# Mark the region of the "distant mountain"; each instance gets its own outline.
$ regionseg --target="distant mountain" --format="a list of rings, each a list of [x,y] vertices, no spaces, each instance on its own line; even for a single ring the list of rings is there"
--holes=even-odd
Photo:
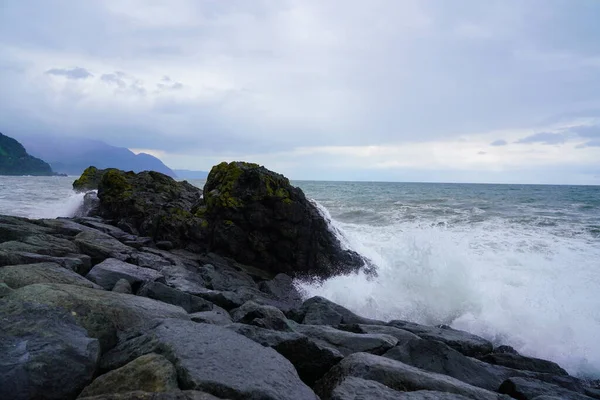
[[[175,169],[174,171],[178,178],[185,179],[206,179],[208,175],[208,171],[201,171],[185,170]]]
[[[112,146],[100,141],[80,138],[48,136],[23,136],[19,138],[29,153],[47,161],[56,172],[72,175],[80,175],[84,169],[90,166],[94,166],[100,169],[115,168],[137,172],[148,170],[160,172],[175,178],[175,173],[156,157],[144,153],[136,154],[126,148]]]
[[[54,175],[51,166],[42,160],[28,154],[23,145],[16,140],[0,133],[0,175],[14,175],[19,176],[23,175],[46,176],[50,176]]]

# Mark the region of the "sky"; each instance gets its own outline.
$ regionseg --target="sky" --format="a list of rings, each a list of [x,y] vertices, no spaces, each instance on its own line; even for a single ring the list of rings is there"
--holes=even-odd
[[[251,160],[296,179],[455,182],[600,184],[600,23],[600,1],[592,0],[171,0],[4,0],[0,1],[0,130],[5,135],[39,134],[98,139],[110,144],[156,155],[172,168],[206,170],[220,161]]]

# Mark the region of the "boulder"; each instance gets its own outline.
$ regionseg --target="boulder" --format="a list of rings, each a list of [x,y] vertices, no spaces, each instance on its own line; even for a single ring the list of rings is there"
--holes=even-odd
[[[145,171],[137,174],[132,172],[125,172],[117,170],[108,170],[103,174],[98,186],[98,196],[100,200],[99,214],[103,217],[113,221],[120,226],[125,224],[130,226],[141,235],[151,237],[156,242],[170,241],[174,247],[184,247],[190,243],[203,242],[203,234],[204,219],[194,213],[193,209],[201,200],[201,190],[184,181],[179,182],[168,176],[154,171]]]
[[[74,399],[81,390],[90,382],[95,374],[100,355],[99,341],[89,337],[87,333],[68,312],[52,307],[4,299],[0,301],[0,398],[13,400],[46,399],[67,400]]]
[[[320,296],[315,296],[305,301],[299,309],[291,311],[287,313],[289,318],[299,323],[314,325],[329,325],[352,324],[363,324],[384,325],[384,322],[373,320],[359,316],[346,308]]]
[[[338,328],[337,329],[356,333],[367,334],[384,334],[389,335],[394,337],[398,340],[398,344],[402,344],[415,339],[419,339],[418,336],[410,332],[397,328],[391,326],[381,325],[352,324],[342,324],[335,327]]]
[[[428,372],[422,370],[388,358],[365,353],[357,353],[348,356],[330,370],[315,386],[316,393],[320,395],[322,399],[329,399],[334,389],[343,382],[345,378],[350,376],[375,381],[397,391],[413,391],[426,390],[444,392],[462,395],[468,398],[479,400],[496,400],[504,397],[481,388],[475,387],[455,379],[444,375]]]
[[[209,311],[213,309],[213,304],[199,297],[195,296],[189,294],[170,287],[158,282],[148,282],[138,291],[138,295],[154,299],[166,303],[176,305],[181,307],[189,313],[193,313],[203,311]]]
[[[32,235],[48,233],[52,233],[52,229],[35,224],[33,221],[26,218],[2,215],[0,215],[0,243],[11,241],[19,241]]]
[[[198,391],[188,390],[174,390],[174,391],[154,393],[150,392],[135,391],[126,393],[110,394],[88,397],[80,397],[79,400],[156,400],[220,400],[220,399],[207,393]]]
[[[541,373],[547,373],[555,375],[568,375],[568,373],[556,363],[550,361],[524,356],[518,354],[504,353],[494,353],[488,354],[479,359],[483,361],[494,365],[498,365],[519,370],[535,371]]]
[[[520,400],[529,400],[536,399],[540,396],[555,396],[563,400],[589,400],[592,398],[583,394],[571,391],[557,385],[540,381],[532,378],[513,377],[513,378],[508,379],[499,387],[498,392],[509,395],[513,398]]]
[[[87,274],[86,278],[99,285],[106,290],[111,290],[120,279],[124,279],[128,281],[134,290],[147,282],[152,282],[160,279],[164,279],[163,275],[153,269],[140,267],[116,259],[110,258],[93,267],[91,271]]]
[[[285,316],[282,311],[272,306],[264,305],[260,305],[252,301],[248,301],[242,305],[242,306],[231,311],[231,316],[233,321],[241,323],[253,325],[268,329],[282,331],[293,331],[288,320]]]
[[[386,352],[383,356],[424,370],[446,375],[475,386],[494,391],[498,389],[501,383],[509,377],[519,375],[519,372],[504,367],[491,365],[473,358],[467,357],[442,342],[417,338],[403,343]]]
[[[332,391],[330,400],[361,400],[365,399],[390,400],[466,400],[469,398],[456,394],[433,391],[400,392],[374,381],[348,376],[341,381],[337,387]]]
[[[102,177],[107,170],[103,169],[99,169],[93,166],[90,166],[84,170],[82,174],[79,178],[74,181],[72,185],[74,190],[80,192],[84,192],[98,189],[98,185]]]
[[[344,249],[325,216],[321,213],[315,204],[307,199],[301,189],[292,186],[287,178],[258,165],[244,162],[223,163],[213,167],[208,176],[204,189],[205,208],[200,208],[195,212],[204,216],[208,224],[207,233],[210,240],[210,249],[219,254],[230,256],[239,262],[258,267],[273,274],[282,273],[324,278],[339,274],[356,271],[365,265],[365,261],[355,252]]]
[[[213,304],[213,309],[210,311],[205,311],[193,313],[189,315],[190,319],[195,322],[202,323],[207,323],[217,325],[228,325],[234,322],[233,321],[229,313],[224,309]]]
[[[280,301],[290,304],[291,308],[298,308],[302,303],[302,296],[294,285],[292,277],[286,274],[280,273],[270,280],[260,282],[258,286],[260,290],[272,296]]]
[[[5,298],[11,300],[28,302],[61,308],[72,314],[75,318],[88,332],[91,337],[99,339],[101,346],[104,351],[116,345],[119,333],[135,329],[143,329],[154,324],[154,319],[169,318],[179,318],[189,320],[188,315],[182,308],[142,297],[86,288],[79,286],[56,284],[34,284],[17,289]]]
[[[357,334],[352,332],[342,331],[329,326],[317,325],[308,325],[294,324],[294,331],[305,335],[319,342],[332,347],[336,349],[345,355],[360,352],[368,352],[374,354],[382,354],[396,345],[398,341],[395,337],[383,334]]]
[[[0,266],[43,263],[48,262],[58,264],[63,267],[71,270],[81,275],[87,274],[91,268],[91,259],[89,256],[81,254],[68,254],[64,257],[58,257],[47,255],[18,251],[4,251],[0,250]]]
[[[100,287],[87,279],[74,272],[55,263],[39,263],[35,264],[19,265],[5,266],[0,269],[0,281],[3,281],[12,288],[15,289],[32,284],[39,283],[55,283],[75,285],[91,288],[101,289]]]
[[[132,294],[132,289],[131,285],[128,280],[122,278],[117,281],[112,289],[113,292],[121,293],[126,294]]]
[[[0,244],[0,250],[4,251],[32,253],[56,257],[63,257],[69,254],[78,253],[78,248],[72,241],[49,234],[38,234],[25,237],[18,241],[7,241]]]
[[[215,290],[226,291],[230,291],[235,290],[241,287],[247,287],[259,289],[258,287],[251,277],[247,274],[241,271],[236,270],[224,262],[220,264],[205,264],[196,271],[201,276],[205,283],[205,287]]]
[[[465,355],[472,357],[484,355],[492,352],[493,346],[491,342],[478,336],[462,331],[451,328],[445,325],[435,327],[416,324],[411,322],[396,320],[392,320],[387,325],[399,328],[411,332],[424,339],[440,341],[455,349]]]
[[[116,239],[109,235],[98,231],[84,231],[75,236],[75,242],[81,252],[90,256],[93,264],[97,264],[108,258],[114,258],[123,261],[127,260],[134,249],[121,243]]]
[[[177,374],[174,365],[161,355],[151,353],[142,356],[134,360],[122,367],[107,373],[97,378],[81,392],[80,397],[84,397],[95,396],[104,394],[125,393],[133,391],[156,392],[166,392],[178,389],[177,378]]]
[[[294,366],[303,382],[311,386],[336,364],[343,359],[343,355],[338,351],[330,346],[324,345],[304,335],[294,332],[288,332],[274,331],[244,324],[231,324],[226,327],[266,347],[272,348],[289,360]]]
[[[201,390],[219,397],[237,399],[253,399],[278,400],[295,399],[302,400],[317,399],[316,395],[299,378],[295,369],[286,359],[276,352],[225,328],[213,325],[173,319],[167,319],[144,334],[121,343],[103,357],[102,367],[109,369],[120,366],[142,355],[153,352],[163,355],[176,366],[180,388],[186,389]]]

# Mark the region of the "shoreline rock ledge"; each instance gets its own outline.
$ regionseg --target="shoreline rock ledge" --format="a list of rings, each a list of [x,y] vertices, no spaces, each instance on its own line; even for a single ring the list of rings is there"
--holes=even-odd
[[[308,200],[300,188],[292,186],[287,178],[256,164],[243,162],[223,162],[211,168],[203,192],[185,181],[178,182],[168,176],[154,172],[133,173],[114,169],[102,170],[89,167],[74,184],[74,189],[83,191],[97,188],[99,201],[95,214],[133,233],[151,237],[156,241],[170,242],[175,246],[197,252],[211,251],[263,270],[269,274],[285,273],[289,275],[323,279],[336,275],[354,272],[367,265],[367,261],[354,251],[344,248],[327,220],[312,201]]]
[[[303,299],[290,275],[314,273],[324,277],[339,271],[333,264],[352,259],[342,271],[354,271],[362,260],[339,246],[325,233],[326,221],[319,218],[318,210],[282,176],[254,164],[236,163],[215,166],[203,193],[192,185],[150,172],[137,174],[115,170],[90,171],[98,182],[96,187],[85,176],[86,190],[98,187],[98,204],[94,201],[94,216],[36,220],[0,215],[0,400],[392,400],[497,400],[600,399],[600,387],[572,376],[553,362],[528,357],[507,346],[446,326],[431,327],[400,320],[382,321],[359,315],[322,297]],[[277,243],[290,241],[285,250],[296,254],[291,258],[277,253]]]

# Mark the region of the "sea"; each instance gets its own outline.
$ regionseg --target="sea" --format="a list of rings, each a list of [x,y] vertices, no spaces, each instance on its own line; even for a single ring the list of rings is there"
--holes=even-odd
[[[600,186],[571,186],[417,183],[347,182],[295,181],[309,197],[315,201],[344,245],[362,254],[376,266],[376,275],[360,274],[333,278],[321,283],[298,283],[299,288],[308,296],[321,295],[364,316],[383,320],[400,319],[431,325],[444,324],[482,336],[497,344],[511,345],[523,354],[555,361],[576,376],[600,379]],[[84,197],[71,191],[72,177],[0,177],[0,213],[35,218],[49,218],[73,215]],[[204,181],[190,181],[201,188]]]

